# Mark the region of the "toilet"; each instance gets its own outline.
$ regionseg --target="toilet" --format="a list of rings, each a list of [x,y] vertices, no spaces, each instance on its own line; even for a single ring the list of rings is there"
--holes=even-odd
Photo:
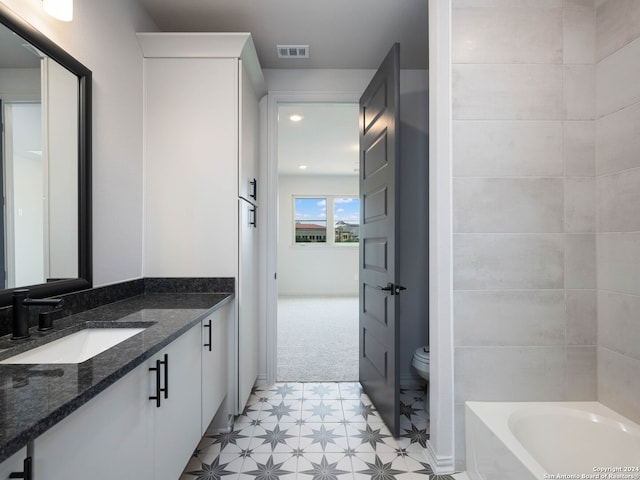
[[[430,377],[430,359],[429,346],[418,347],[415,351],[412,362],[413,367],[414,367],[419,375],[428,382]]]

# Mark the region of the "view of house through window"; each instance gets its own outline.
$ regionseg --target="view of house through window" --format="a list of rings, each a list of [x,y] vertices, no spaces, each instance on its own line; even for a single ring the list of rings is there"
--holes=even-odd
[[[333,196],[299,197],[295,196],[294,201],[294,215],[295,243],[324,243],[328,244],[341,243],[359,243],[359,226],[360,204],[358,196]],[[332,226],[333,232],[327,232],[327,225]]]

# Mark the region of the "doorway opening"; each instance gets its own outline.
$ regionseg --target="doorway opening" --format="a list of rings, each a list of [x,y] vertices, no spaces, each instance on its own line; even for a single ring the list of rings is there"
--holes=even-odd
[[[277,354],[276,377],[278,381],[320,382],[358,380],[358,274],[360,209],[359,190],[358,103],[310,103],[278,103],[278,127],[277,146],[278,168],[278,251]]]

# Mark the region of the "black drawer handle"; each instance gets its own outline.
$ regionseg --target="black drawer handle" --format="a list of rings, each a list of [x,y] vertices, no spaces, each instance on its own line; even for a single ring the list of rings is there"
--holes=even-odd
[[[14,472],[10,473],[9,478],[16,478],[28,480],[32,480],[32,457],[28,455],[23,462],[23,472]]]
[[[250,190],[251,192],[249,196],[255,200],[257,200],[257,180],[254,178],[253,180],[249,182],[250,184],[251,189]]]
[[[208,320],[208,324],[203,325],[204,328],[208,328],[208,343],[204,343],[204,347],[208,347],[208,349],[211,353],[212,349],[212,320]]]
[[[164,354],[164,360],[159,363],[164,365],[164,387],[159,390],[164,393],[164,398],[167,399],[169,398],[168,393],[169,374],[168,373],[168,354]]]
[[[251,218],[249,224],[249,225],[255,227],[253,228],[257,228],[257,207],[253,206],[251,206],[250,212]]]
[[[161,387],[160,383],[161,379],[161,375],[160,371],[162,362],[160,360],[156,360],[156,367],[149,368],[149,371],[155,371],[156,375],[156,396],[150,396],[148,400],[156,400],[156,406],[158,409],[161,405]]]

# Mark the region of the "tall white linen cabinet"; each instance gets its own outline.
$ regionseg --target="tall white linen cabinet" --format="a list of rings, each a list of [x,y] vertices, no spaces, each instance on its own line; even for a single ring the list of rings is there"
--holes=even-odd
[[[237,415],[244,407],[258,374],[258,314],[257,310],[258,276],[258,215],[259,123],[260,101],[266,93],[264,80],[250,33],[139,33],[138,37],[144,57],[145,146],[144,157],[144,269],[146,277],[232,277],[236,279],[235,318],[230,391],[229,408]]]

